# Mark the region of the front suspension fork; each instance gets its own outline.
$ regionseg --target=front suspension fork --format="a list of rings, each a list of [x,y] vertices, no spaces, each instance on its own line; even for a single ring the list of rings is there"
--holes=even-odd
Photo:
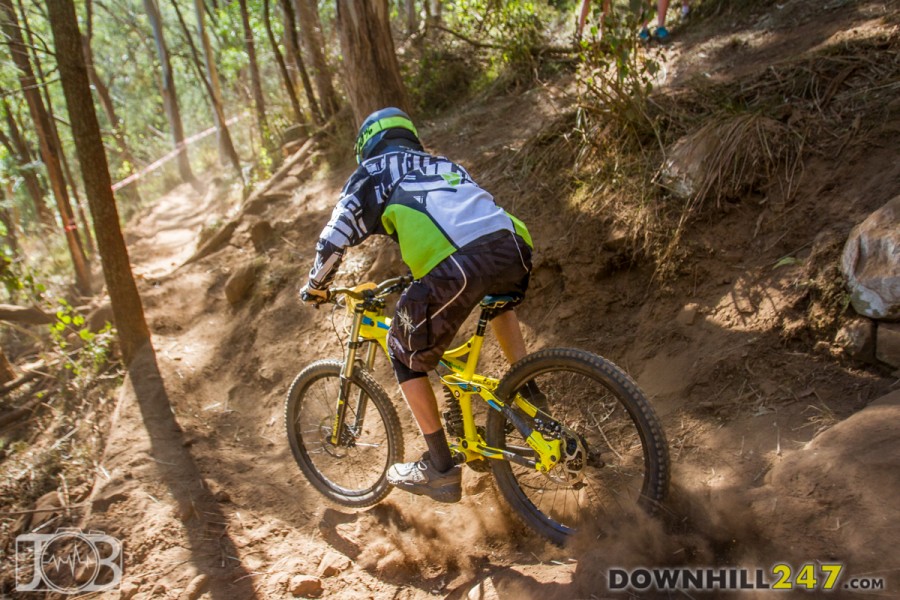
[[[359,334],[363,316],[362,306],[354,310],[354,316],[351,326],[347,355],[340,374],[340,386],[335,416],[330,439],[330,443],[335,446],[341,445],[341,433],[344,429],[348,401],[350,397],[351,381],[356,367],[356,358],[359,349],[365,342],[360,341]],[[364,420],[367,404],[364,391],[359,389],[356,399],[355,421],[349,429],[353,433],[361,431]],[[368,370],[373,368],[378,348],[376,342],[368,341],[365,365]]]

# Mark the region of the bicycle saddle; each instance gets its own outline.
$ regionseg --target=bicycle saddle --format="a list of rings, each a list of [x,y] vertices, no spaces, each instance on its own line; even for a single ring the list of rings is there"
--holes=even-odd
[[[515,293],[502,295],[488,295],[481,301],[480,306],[484,309],[488,309],[488,310],[501,308],[507,304],[519,302],[523,299],[523,295]]]

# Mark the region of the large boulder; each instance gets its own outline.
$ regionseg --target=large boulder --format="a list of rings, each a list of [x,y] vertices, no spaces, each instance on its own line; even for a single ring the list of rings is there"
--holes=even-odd
[[[887,578],[886,589],[897,591],[900,575],[896,567],[896,551],[900,543],[900,521],[897,517],[896,501],[900,483],[900,429],[896,425],[900,416],[900,389],[872,402],[869,406],[821,433],[805,446],[785,455],[766,476],[764,485],[749,492],[752,501],[750,517],[764,529],[773,557],[786,562],[833,560],[847,564],[847,576],[868,573]]]
[[[900,319],[900,196],[897,196],[872,214],[864,221],[853,229],[844,248],[841,264],[842,271],[847,280],[851,295],[851,304],[858,314],[876,319],[895,320]]]

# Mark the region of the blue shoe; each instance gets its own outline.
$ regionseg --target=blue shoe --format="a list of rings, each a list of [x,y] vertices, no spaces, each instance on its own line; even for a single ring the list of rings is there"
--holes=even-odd
[[[649,28],[645,27],[640,30],[638,36],[639,40],[644,43],[649,42],[650,38],[650,33]]]
[[[670,34],[666,28],[661,26],[656,29],[654,35],[655,40],[661,43],[665,43],[669,41],[670,37]]]

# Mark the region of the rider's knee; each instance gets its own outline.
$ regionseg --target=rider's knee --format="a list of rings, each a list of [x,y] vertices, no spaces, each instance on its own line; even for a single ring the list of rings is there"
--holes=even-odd
[[[410,380],[423,377],[427,377],[427,373],[419,371],[415,371],[395,357],[396,356],[391,355],[391,363],[396,377],[399,383],[402,384]]]

